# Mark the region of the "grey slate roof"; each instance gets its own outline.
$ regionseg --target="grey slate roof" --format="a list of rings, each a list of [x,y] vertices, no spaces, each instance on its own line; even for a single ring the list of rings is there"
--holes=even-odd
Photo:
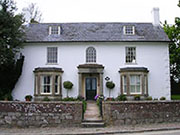
[[[165,42],[170,41],[161,26],[157,27],[153,26],[151,23],[40,23],[38,24],[29,24],[26,30],[26,42],[70,42],[77,41],[75,42],[94,41],[100,42],[119,41],[140,41]],[[128,26],[126,25],[131,25],[135,26],[135,35],[130,35],[128,36],[123,34],[123,26]],[[52,25],[57,25],[61,27],[61,34],[59,35],[49,35],[49,26],[54,26]]]

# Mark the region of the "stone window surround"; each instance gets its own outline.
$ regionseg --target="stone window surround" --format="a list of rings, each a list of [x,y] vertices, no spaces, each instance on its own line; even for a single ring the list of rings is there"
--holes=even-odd
[[[61,68],[45,67],[47,68],[37,67],[39,68],[35,68],[34,73],[35,77],[34,82],[35,80],[34,85],[35,83],[34,88],[34,94],[35,100],[41,100],[45,97],[47,96],[48,98],[53,99],[58,98],[62,98],[62,76],[63,70]],[[41,76],[43,76],[44,75],[48,75],[52,76],[52,94],[46,93],[48,94],[43,93],[42,95],[41,90]],[[59,81],[58,79],[59,84],[59,88],[58,86],[59,90],[58,91],[60,92],[56,94],[55,91],[55,76],[59,76]]]
[[[121,79],[120,83],[121,85],[120,90],[121,94],[123,94],[129,96],[139,95],[144,96],[148,96],[148,72],[149,72],[147,68],[143,67],[127,67],[125,68],[120,68],[120,81]],[[139,94],[131,94],[130,91],[130,75],[140,75],[141,77],[141,86],[142,90],[141,92],[143,93]],[[123,81],[122,77],[125,76],[127,77],[127,93],[124,93],[123,90]],[[145,79],[144,81],[145,77],[146,75],[146,80]],[[146,85],[145,87],[144,84],[146,84]],[[146,81],[146,83],[144,82]],[[145,91],[146,89],[146,93]]]

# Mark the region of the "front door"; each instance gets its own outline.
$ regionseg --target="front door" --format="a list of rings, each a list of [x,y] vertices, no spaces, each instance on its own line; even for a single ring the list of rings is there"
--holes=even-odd
[[[85,81],[86,83],[86,99],[89,100],[94,100],[95,95],[96,97],[97,89],[97,79],[94,77],[88,77],[88,79],[87,77]]]

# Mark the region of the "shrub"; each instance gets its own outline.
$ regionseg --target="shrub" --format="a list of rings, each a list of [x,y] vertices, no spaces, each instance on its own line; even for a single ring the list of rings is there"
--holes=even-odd
[[[87,106],[87,102],[84,100],[82,101],[83,105],[83,115],[85,113]]]
[[[165,97],[161,97],[160,100],[166,100],[166,98]]]
[[[106,83],[106,87],[110,89],[112,89],[116,86],[115,85],[112,81],[107,81]]]
[[[106,83],[106,87],[109,88],[109,98],[110,96],[111,88],[112,90],[115,86],[115,84],[111,81],[107,81]]]
[[[120,95],[115,99],[118,101],[126,101],[127,99],[126,95]]]
[[[135,95],[134,98],[134,100],[140,100],[141,99],[140,95]]]
[[[26,101],[31,101],[33,97],[30,95],[26,95],[25,97]]]
[[[154,98],[153,100],[158,100],[158,98]]]
[[[66,97],[66,98],[61,99],[61,101],[77,101],[77,98],[70,97]]]
[[[79,101],[83,101],[84,99],[84,97],[80,96],[78,96],[77,99]]]
[[[152,100],[152,98],[153,97],[149,96],[144,99],[146,100]]]
[[[50,101],[50,100],[47,96],[45,97],[44,97],[42,101]]]
[[[6,94],[3,98],[4,98],[4,100],[12,101],[13,99],[12,95],[10,94],[12,93],[10,93]]]
[[[69,81],[65,81],[63,84],[64,88],[67,89],[67,98],[68,96],[68,92],[71,88],[72,90],[73,84],[73,83]]]

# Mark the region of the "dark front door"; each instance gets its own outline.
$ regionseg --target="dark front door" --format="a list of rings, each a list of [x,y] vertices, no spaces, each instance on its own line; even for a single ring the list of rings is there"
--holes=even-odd
[[[89,100],[94,100],[95,95],[96,97],[97,89],[97,79],[94,77],[93,77],[86,78],[86,82],[85,80],[86,84],[86,99]]]

